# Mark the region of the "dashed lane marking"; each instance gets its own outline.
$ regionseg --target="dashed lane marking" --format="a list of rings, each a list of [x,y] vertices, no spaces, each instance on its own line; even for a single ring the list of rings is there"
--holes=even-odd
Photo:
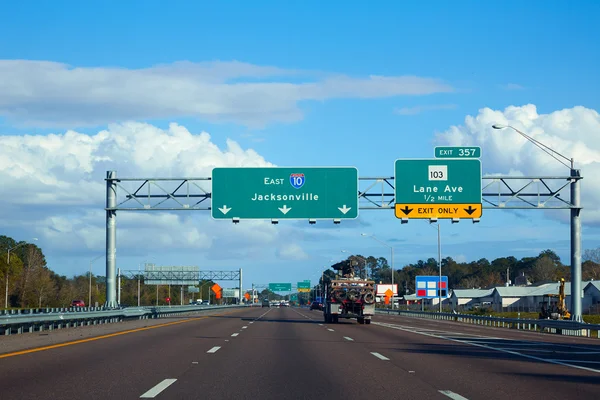
[[[161,382],[140,396],[140,398],[154,398],[163,391],[175,382],[176,382],[177,379],[166,379]]]
[[[230,336],[235,337],[239,335],[239,333],[234,333]]]
[[[449,390],[439,390],[439,392],[454,400],[468,400],[468,399],[460,395]]]
[[[220,346],[216,346],[207,351],[207,353],[214,353],[218,351],[221,347]]]
[[[375,324],[380,326],[404,331],[412,333],[451,341],[497,351],[543,362],[589,371],[591,372],[600,373],[600,369],[595,369],[575,364],[581,361],[577,360],[571,360],[567,362],[544,358],[518,352],[523,351],[531,352],[533,349],[517,349],[520,351],[506,349],[506,348],[496,346],[502,346],[502,343],[498,343],[494,346],[479,343],[471,340],[454,338],[452,332],[448,332],[444,335],[440,334],[432,334],[420,331],[412,327],[398,325],[386,323],[372,322]],[[504,345],[511,346],[510,341],[509,339]],[[496,339],[503,340],[500,338],[494,338],[488,337],[486,339]],[[552,343],[544,343],[542,344],[553,345]]]
[[[343,338],[349,341],[355,341],[351,338],[349,337],[345,337]]]
[[[384,356],[379,353],[375,352],[371,352],[372,355],[380,359],[386,361],[390,359]]]

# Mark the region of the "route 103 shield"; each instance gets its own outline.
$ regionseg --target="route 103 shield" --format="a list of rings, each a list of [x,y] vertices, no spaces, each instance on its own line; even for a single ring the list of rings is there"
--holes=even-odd
[[[305,175],[302,173],[292,173],[290,176],[290,182],[292,186],[296,189],[299,189],[304,185],[305,181]]]

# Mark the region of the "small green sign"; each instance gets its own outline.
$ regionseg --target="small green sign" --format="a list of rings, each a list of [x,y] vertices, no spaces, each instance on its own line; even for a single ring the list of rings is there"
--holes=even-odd
[[[249,167],[247,168],[214,168],[212,172],[211,216],[216,219],[353,219],[358,218],[358,170],[354,167]]]
[[[481,158],[481,147],[435,147],[434,153],[436,158]]]
[[[311,285],[310,281],[305,281],[299,282],[297,284],[298,289],[310,289]]]
[[[291,291],[291,283],[269,283],[269,290],[274,291]]]
[[[400,159],[395,161],[395,204],[424,204],[428,203],[447,204],[457,203],[462,204],[481,204],[481,162],[477,159]]]

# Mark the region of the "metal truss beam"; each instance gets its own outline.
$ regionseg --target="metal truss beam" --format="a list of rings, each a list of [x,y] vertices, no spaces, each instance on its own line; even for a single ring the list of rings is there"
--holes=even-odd
[[[156,271],[134,270],[120,270],[121,276],[133,279],[140,277],[147,279],[166,281],[195,281],[189,285],[194,284],[194,285],[203,280],[233,280],[238,281],[240,278],[240,271],[199,271],[195,272],[185,271]],[[186,286],[188,283],[184,283]]]
[[[197,178],[114,178],[118,191],[117,203],[115,207],[107,207],[105,211],[161,211],[210,210],[212,194],[206,184],[212,179],[206,176]],[[568,193],[571,184],[582,177],[560,176],[528,176],[524,177],[512,176],[487,176],[482,178],[482,201],[484,209],[568,209],[575,208]],[[360,177],[358,196],[360,210],[394,209],[395,195],[394,177],[383,177]]]

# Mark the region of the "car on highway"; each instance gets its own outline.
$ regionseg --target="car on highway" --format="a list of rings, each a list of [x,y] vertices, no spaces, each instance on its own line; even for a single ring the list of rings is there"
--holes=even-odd
[[[71,304],[71,307],[85,307],[85,304],[83,300],[73,300]]]
[[[323,304],[316,301],[313,301],[310,306],[310,310],[314,310],[314,309],[323,311]]]
[[[263,299],[262,302],[262,307],[269,307],[270,309],[271,304],[269,300],[267,299]]]

